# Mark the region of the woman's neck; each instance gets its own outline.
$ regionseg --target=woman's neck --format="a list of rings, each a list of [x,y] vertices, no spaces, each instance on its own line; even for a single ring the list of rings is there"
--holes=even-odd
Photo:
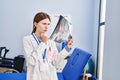
[[[34,33],[37,38],[40,38],[40,34],[36,32]]]

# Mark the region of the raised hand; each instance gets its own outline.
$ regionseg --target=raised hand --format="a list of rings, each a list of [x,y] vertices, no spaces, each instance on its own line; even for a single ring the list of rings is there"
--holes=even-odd
[[[48,41],[48,37],[46,33],[41,33],[41,38],[44,43],[46,43]]]
[[[74,42],[73,38],[72,38],[68,40],[67,45],[68,48],[72,48]]]

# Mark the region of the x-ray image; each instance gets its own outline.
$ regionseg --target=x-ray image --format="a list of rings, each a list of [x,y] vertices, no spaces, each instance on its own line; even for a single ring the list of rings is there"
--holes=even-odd
[[[50,35],[50,39],[52,39],[57,42],[60,43],[65,40],[68,41],[69,39],[70,37],[71,39],[70,28],[70,24],[67,19],[66,19],[61,15],[60,14],[58,22],[51,36]]]

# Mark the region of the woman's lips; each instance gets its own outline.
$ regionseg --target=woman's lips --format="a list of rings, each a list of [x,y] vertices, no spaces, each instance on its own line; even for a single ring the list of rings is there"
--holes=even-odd
[[[43,30],[46,32],[47,32],[47,30]]]

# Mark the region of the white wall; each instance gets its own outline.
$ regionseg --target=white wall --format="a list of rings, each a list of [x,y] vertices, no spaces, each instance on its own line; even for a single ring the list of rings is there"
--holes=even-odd
[[[54,0],[50,1],[52,0],[0,0],[0,46],[5,46],[10,49],[10,51],[7,55],[7,57],[13,57],[19,54],[23,54],[22,41],[23,36],[24,36],[31,33],[32,29],[32,24],[33,18],[36,13],[40,11],[46,12],[49,14],[70,14],[72,18],[73,31],[73,35],[75,43],[75,45],[73,46],[81,48],[90,52],[93,54],[93,57],[96,57],[97,51],[97,39],[98,21],[98,14],[99,4],[99,0],[59,0],[61,1]]]
[[[104,55],[103,74],[103,79],[101,80],[120,80],[120,74],[119,76],[120,72],[120,15],[119,17],[120,13],[120,0],[107,0],[107,4],[106,15],[106,23],[105,36],[105,40]]]

